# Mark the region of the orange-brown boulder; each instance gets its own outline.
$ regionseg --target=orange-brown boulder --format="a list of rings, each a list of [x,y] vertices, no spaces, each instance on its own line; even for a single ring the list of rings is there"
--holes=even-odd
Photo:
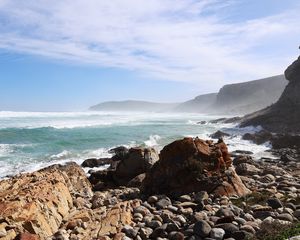
[[[232,161],[226,145],[222,140],[215,144],[213,141],[207,141],[196,138],[183,138],[185,139],[175,141],[163,148],[160,154],[160,160],[154,164],[154,165],[147,174],[143,184],[143,191],[149,194],[156,193],[163,193],[173,195],[179,195],[192,192],[205,191],[219,195],[235,195],[242,196],[251,192],[244,185],[232,166]]]

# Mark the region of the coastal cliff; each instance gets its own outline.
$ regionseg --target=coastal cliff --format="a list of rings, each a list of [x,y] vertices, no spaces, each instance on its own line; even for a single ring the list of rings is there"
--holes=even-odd
[[[284,90],[281,96],[277,102],[271,106],[264,109],[251,114],[245,116],[241,123],[241,127],[250,126],[250,125],[255,126],[261,125],[265,129],[269,131],[277,133],[281,133],[300,134],[300,93],[300,57],[290,65],[285,71],[285,76],[288,81],[288,84]]]

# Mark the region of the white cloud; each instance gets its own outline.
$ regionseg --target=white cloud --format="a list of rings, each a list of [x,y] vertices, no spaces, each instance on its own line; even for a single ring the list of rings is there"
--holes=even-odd
[[[277,15],[246,21],[234,22],[224,21],[224,17],[217,13],[235,3],[231,1],[207,0],[200,1],[190,0],[112,0],[108,1],[92,0],[64,0],[60,1],[34,0],[20,1],[14,0],[8,1],[0,0],[0,48],[74,62],[127,69],[137,71],[148,77],[178,81],[196,82],[200,84],[211,82],[217,85],[281,73],[292,57],[289,49],[295,49],[300,35],[300,23],[299,9],[292,9]],[[282,49],[287,49],[286,53],[282,53]]]

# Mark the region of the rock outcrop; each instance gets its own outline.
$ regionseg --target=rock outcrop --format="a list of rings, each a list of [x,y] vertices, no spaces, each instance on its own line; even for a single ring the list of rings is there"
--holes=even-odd
[[[91,186],[87,179],[83,170],[76,163],[71,163],[64,166],[56,165],[52,166],[30,174],[20,175],[0,182],[0,227],[3,225],[7,232],[7,234],[4,239],[13,239],[18,235],[28,233],[27,236],[31,235],[33,239],[44,239],[55,233],[59,228],[62,222],[68,215],[74,204],[75,195],[84,196],[92,196]]]
[[[159,157],[155,149],[151,148],[147,148],[135,147],[137,148],[133,148],[129,149],[128,156],[124,159],[117,165],[116,170],[114,175],[115,181],[119,183],[119,184],[123,184],[126,183],[138,175],[147,172],[153,165],[158,159]]]
[[[262,110],[249,115],[245,116],[241,123],[241,127],[243,127],[251,125],[256,126],[260,125],[265,129],[272,132],[279,133],[300,133],[300,94],[300,57],[295,61],[286,69],[285,73],[285,77],[289,82],[285,89],[280,98],[276,103],[269,107]]]
[[[89,179],[94,186],[93,189],[98,191],[101,190],[118,186],[125,186],[129,184],[130,186],[134,185],[140,181],[142,175],[146,173],[154,164],[159,158],[158,154],[154,148],[149,148],[137,147],[131,148],[125,151],[121,147],[112,150],[115,154],[112,158],[112,162],[117,165],[105,171],[92,172]]]
[[[198,138],[184,138],[184,139],[176,141],[164,147],[160,154],[160,160],[156,162],[149,172],[148,172],[144,181],[144,192],[149,194],[156,193],[165,193],[173,195],[178,195],[193,192],[206,191],[209,193],[214,193],[217,195],[237,195],[242,196],[247,194],[250,192],[244,185],[232,166],[232,161],[227,149],[226,145],[222,140],[215,144],[211,141],[205,141]]]

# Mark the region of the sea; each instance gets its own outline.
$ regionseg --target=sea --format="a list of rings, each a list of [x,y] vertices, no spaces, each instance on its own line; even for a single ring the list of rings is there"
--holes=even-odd
[[[34,171],[53,164],[71,161],[81,164],[85,159],[110,157],[109,149],[119,146],[131,147],[135,146],[154,147],[159,151],[166,145],[177,139],[185,137],[197,137],[209,140],[211,134],[219,129],[232,135],[224,139],[228,146],[230,151],[241,150],[252,151],[255,158],[272,157],[267,150],[271,147],[267,144],[263,145],[257,145],[241,139],[242,135],[247,132],[254,132],[260,130],[259,128],[240,128],[235,124],[209,123],[210,120],[231,116],[198,114],[192,113],[172,113],[138,112],[95,112],[91,111],[83,112],[16,112],[0,111],[0,179],[20,173]],[[202,121],[206,121],[206,124],[198,124]]]

